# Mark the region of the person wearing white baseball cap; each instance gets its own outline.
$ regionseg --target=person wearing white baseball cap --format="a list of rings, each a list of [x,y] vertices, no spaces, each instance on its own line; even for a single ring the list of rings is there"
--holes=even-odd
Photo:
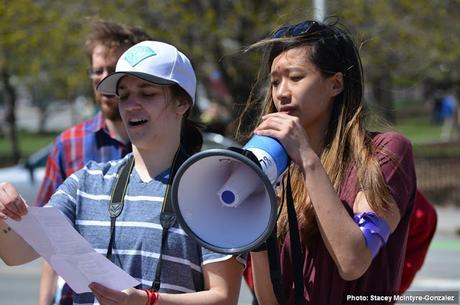
[[[176,170],[187,157],[201,149],[202,139],[199,129],[187,117],[195,101],[196,77],[189,59],[172,45],[155,41],[144,41],[133,46],[123,53],[117,63],[115,72],[103,79],[97,86],[97,90],[106,94],[116,94],[119,98],[119,112],[132,144],[132,153],[121,160],[104,163],[91,162],[64,182],[48,204],[61,210],[69,219],[80,233],[96,249],[140,282],[139,286],[121,291],[111,289],[98,283],[90,283],[91,293],[75,294],[73,304],[93,304],[95,297],[100,304],[126,304],[135,305],[172,304],[237,304],[245,258],[215,253],[201,247],[184,232],[175,221],[169,200],[169,186]],[[21,264],[34,258],[38,255],[13,232],[0,236],[0,257],[9,264]],[[11,184],[0,185],[0,218],[20,219],[27,211],[25,202],[10,198],[20,198]],[[6,225],[0,220],[0,228]],[[1,245],[8,245],[8,250]],[[7,193],[13,196],[2,196]]]
[[[128,74],[134,76],[146,81],[161,85],[172,85],[177,84],[189,94],[193,104],[195,100],[196,84],[196,77],[192,66],[189,59],[175,47],[166,43],[155,41],[144,41],[139,43],[123,54],[117,63],[115,72],[101,81],[97,86],[97,90],[102,93],[116,95],[118,82],[124,76]]]

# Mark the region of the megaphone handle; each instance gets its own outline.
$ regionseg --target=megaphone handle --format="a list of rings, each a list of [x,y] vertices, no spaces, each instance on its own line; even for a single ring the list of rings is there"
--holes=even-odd
[[[260,163],[258,159],[252,151],[237,147],[230,147],[227,149],[238,153],[245,156],[246,157],[252,161],[260,168],[262,168]]]

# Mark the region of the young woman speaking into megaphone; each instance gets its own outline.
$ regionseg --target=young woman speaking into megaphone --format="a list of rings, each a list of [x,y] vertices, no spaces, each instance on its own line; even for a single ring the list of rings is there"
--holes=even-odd
[[[264,109],[259,120],[247,119],[242,122],[256,122],[256,126],[246,127],[257,135],[275,138],[281,142],[291,159],[289,173],[295,208],[300,230],[300,266],[293,261],[292,253],[296,250],[291,243],[287,209],[283,208],[277,223],[283,291],[289,304],[346,304],[347,296],[360,295],[373,292],[392,295],[398,293],[410,218],[412,213],[416,189],[415,174],[411,145],[402,135],[392,132],[381,133],[368,131],[364,128],[363,76],[359,52],[348,31],[338,23],[323,23],[315,21],[304,21],[297,24],[280,27],[269,37],[253,45],[253,48],[264,47],[265,53],[261,74],[263,84],[268,84],[263,107],[257,107],[257,99],[248,103],[247,110]],[[276,292],[271,289],[267,251],[251,252],[255,291],[260,304],[277,304]],[[297,279],[298,273],[292,271],[298,269],[304,283],[299,287]]]

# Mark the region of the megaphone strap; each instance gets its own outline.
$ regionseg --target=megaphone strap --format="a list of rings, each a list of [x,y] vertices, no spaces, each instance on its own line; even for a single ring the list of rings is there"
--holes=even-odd
[[[282,210],[283,209],[285,200],[284,199],[286,195],[285,194],[285,186],[284,179],[281,185],[281,195],[277,198],[281,198],[281,202],[279,206],[275,224],[276,222],[277,222],[281,214]],[[268,250],[269,244],[269,240],[271,237],[270,235],[265,242],[261,244],[256,248],[250,251],[253,252],[259,252]],[[276,235],[277,237],[276,231],[276,223],[274,229],[271,235],[275,235],[275,240],[274,238],[275,243],[273,243],[273,239],[271,242],[273,247],[278,247],[278,246],[276,242]],[[273,260],[275,256],[279,258],[279,252],[278,254],[272,253]],[[270,252],[268,252],[268,253],[270,257]],[[278,270],[279,272],[280,274],[280,270]],[[279,303],[282,303],[279,301],[278,299]],[[281,284],[281,279],[280,282]]]
[[[293,200],[289,167],[288,166],[286,184],[284,179],[282,185],[282,196],[281,194],[282,203],[280,210],[282,209],[285,199],[288,215],[289,229],[289,233],[291,248],[292,272],[294,275],[294,281],[295,305],[304,304],[304,286],[303,271],[302,250],[300,244],[300,237],[296,213]],[[273,289],[276,297],[279,304],[288,304],[283,288],[280,261],[279,247],[277,241],[276,226],[267,240],[267,251],[269,260],[270,274]]]
[[[163,200],[162,208],[160,216],[160,223],[162,227],[162,240],[160,246],[160,252],[155,274],[154,280],[152,283],[152,289],[156,291],[160,290],[160,282],[162,265],[163,251],[163,246],[167,240],[169,229],[176,221],[176,217],[171,204],[170,188],[175,175],[178,169],[181,165],[189,156],[184,151],[182,147],[179,147],[174,157],[168,182]],[[113,245],[115,237],[116,218],[120,215],[123,209],[125,196],[131,173],[134,167],[134,158],[132,154],[126,163],[120,168],[119,173],[112,192],[111,199],[108,210],[111,220],[110,237],[106,256],[110,261],[112,254]]]
[[[295,305],[303,304],[304,294],[303,264],[302,255],[302,250],[300,242],[300,237],[298,225],[297,217],[293,200],[290,177],[290,170],[288,170],[287,175],[286,202],[289,224],[289,232],[291,248],[291,257],[294,277],[295,291]]]
[[[270,272],[270,276],[273,289],[277,300],[280,305],[288,304],[286,297],[283,290],[282,277],[280,262],[279,248],[276,235],[276,225],[273,231],[266,241]]]

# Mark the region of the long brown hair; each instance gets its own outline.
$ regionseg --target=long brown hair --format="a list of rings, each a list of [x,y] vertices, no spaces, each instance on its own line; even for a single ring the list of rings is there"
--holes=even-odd
[[[391,197],[385,183],[377,160],[375,156],[376,150],[371,144],[371,137],[364,127],[365,117],[365,111],[363,103],[363,76],[361,62],[358,51],[349,33],[343,28],[337,24],[329,24],[313,22],[314,25],[307,32],[300,35],[289,35],[278,38],[270,37],[254,44],[249,49],[263,47],[265,51],[257,82],[252,91],[245,109],[239,119],[237,132],[237,136],[240,140],[248,137],[256,125],[260,124],[262,115],[277,111],[274,105],[268,81],[269,72],[274,58],[283,52],[293,48],[304,47],[309,49],[309,60],[320,70],[323,77],[327,78],[338,72],[343,74],[343,91],[336,96],[326,134],[324,136],[324,148],[320,156],[322,165],[327,173],[335,190],[340,193],[347,171],[351,165],[356,166],[359,186],[364,193],[371,207],[376,211],[382,211],[387,209],[391,201]],[[312,204],[306,188],[301,170],[296,164],[292,164],[289,169],[291,174],[291,183],[298,220],[302,228],[302,239],[307,242],[318,235],[318,229]],[[278,222],[278,232],[279,238],[284,238],[288,230],[288,219],[285,207],[281,212]]]

